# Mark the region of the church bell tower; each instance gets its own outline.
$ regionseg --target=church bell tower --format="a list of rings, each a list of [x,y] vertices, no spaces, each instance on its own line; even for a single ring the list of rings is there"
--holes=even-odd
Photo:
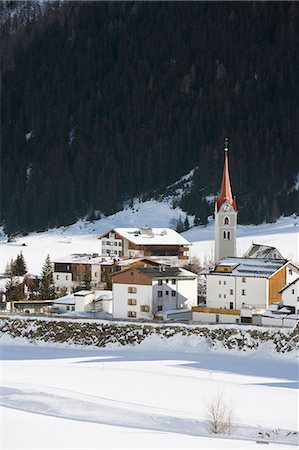
[[[229,174],[228,161],[228,138],[225,138],[224,143],[224,166],[220,193],[215,203],[215,263],[221,259],[228,257],[236,257],[236,239],[237,217],[237,210],[236,199],[232,194]]]

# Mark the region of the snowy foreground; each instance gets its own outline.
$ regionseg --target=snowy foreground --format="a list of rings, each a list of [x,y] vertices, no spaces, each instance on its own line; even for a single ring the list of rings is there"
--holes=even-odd
[[[7,263],[22,251],[30,273],[38,275],[48,253],[52,261],[72,253],[101,253],[99,236],[110,229],[118,227],[138,227],[147,225],[153,227],[174,227],[180,216],[184,219],[185,213],[178,208],[173,209],[169,201],[158,202],[153,200],[142,203],[135,202],[134,209],[128,208],[108,217],[92,222],[88,222],[81,220],[72,225],[39,233],[32,233],[27,236],[17,238],[15,242],[8,243],[6,236],[0,233],[0,273],[4,272]],[[280,218],[277,222],[269,224],[243,226],[239,225],[237,231],[237,255],[241,257],[253,242],[277,247],[284,257],[299,263],[299,218],[293,217]],[[209,261],[213,258],[214,248],[214,222],[212,219],[207,226],[193,227],[182,235],[193,244],[190,249],[192,257],[196,257],[202,262]],[[193,218],[189,216],[189,221],[192,225]]]
[[[98,349],[35,345],[3,336],[0,341],[1,365],[1,449],[228,449],[277,449],[296,448],[297,436],[291,432],[297,431],[298,417],[298,402],[297,389],[298,367],[295,355],[276,355],[266,350],[253,352],[227,351],[218,352],[205,350],[198,352],[188,351],[185,338],[177,336],[163,341],[156,336],[148,339],[137,347]],[[230,436],[211,436],[207,431],[205,403],[215,398],[218,392],[222,393],[224,400],[232,407],[234,414],[234,427]],[[269,440],[268,446],[256,441]]]

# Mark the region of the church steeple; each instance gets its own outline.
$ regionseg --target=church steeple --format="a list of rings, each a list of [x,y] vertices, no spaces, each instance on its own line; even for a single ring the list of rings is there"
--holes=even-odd
[[[219,196],[216,203],[216,208],[218,212],[223,203],[227,202],[228,204],[232,205],[235,211],[237,210],[236,204],[236,200],[232,195],[231,185],[230,180],[229,174],[228,159],[228,138],[225,138],[224,143],[224,164],[222,180],[221,189]]]
[[[224,164],[222,180],[220,193],[215,203],[215,262],[226,257],[236,257],[236,236],[237,212],[236,199],[233,197],[232,192],[229,174],[228,159],[228,138],[225,138],[224,143]]]

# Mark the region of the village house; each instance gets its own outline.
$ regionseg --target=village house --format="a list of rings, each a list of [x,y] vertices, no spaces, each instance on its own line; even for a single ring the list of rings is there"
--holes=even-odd
[[[284,260],[274,260],[255,258],[226,258],[217,262],[215,266],[209,270],[206,276],[206,305],[193,309],[193,320],[199,321],[220,322],[234,322],[242,316],[244,322],[249,322],[253,312],[262,314],[272,303],[280,302],[282,299],[281,289],[285,286],[299,278],[299,267],[290,261]],[[224,317],[219,317],[219,315],[224,315]]]
[[[175,312],[191,312],[191,307],[197,304],[197,275],[182,268],[161,266],[157,267],[141,267],[129,268],[113,274],[113,318],[147,319],[153,318],[159,313],[168,311]]]
[[[139,228],[116,228],[109,231],[99,237],[101,244],[101,255],[105,257],[109,256],[113,257],[122,256],[128,258],[155,258],[160,261],[170,262],[172,264],[186,263],[190,256],[189,251],[191,243],[174,230],[169,228],[158,228],[143,227]]]
[[[252,258],[271,259],[279,259],[283,260],[284,258],[280,252],[274,247],[266,245],[252,243],[252,244],[249,249],[245,252],[244,257],[245,258]]]
[[[97,254],[87,254],[73,254],[57,259],[53,263],[53,279],[56,292],[64,289],[68,292],[71,292],[76,289],[85,287],[89,288],[96,289],[101,287],[101,266],[102,258]]]
[[[299,314],[299,277],[292,281],[280,290],[282,304],[287,307],[291,309],[292,313],[297,314]]]

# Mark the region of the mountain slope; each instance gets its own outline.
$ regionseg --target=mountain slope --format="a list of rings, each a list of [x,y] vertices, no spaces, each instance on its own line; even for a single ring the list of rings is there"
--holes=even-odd
[[[166,186],[197,166],[192,186],[181,201],[182,208],[204,221],[213,209],[204,197],[219,190],[223,158],[222,145],[224,135],[230,138],[230,164],[233,189],[238,199],[240,222],[255,223],[298,211],[299,190],[292,189],[299,167],[297,154],[299,110],[296,98],[298,57],[298,4],[286,2],[245,3],[229,2],[67,2],[52,7],[12,33],[2,28],[2,100],[1,209],[7,232],[26,231],[70,223],[90,211],[99,210],[107,214],[122,208],[123,200],[154,190],[163,191]]]

